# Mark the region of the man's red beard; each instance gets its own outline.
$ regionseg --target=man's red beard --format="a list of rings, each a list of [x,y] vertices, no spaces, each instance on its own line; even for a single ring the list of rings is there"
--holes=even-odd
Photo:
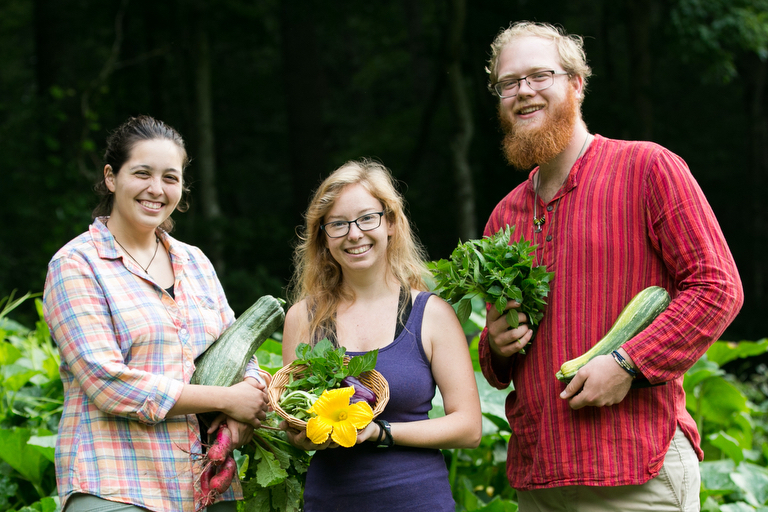
[[[519,169],[527,170],[550,161],[566,149],[572,137],[580,109],[580,105],[574,91],[569,90],[564,100],[553,107],[539,127],[519,129],[509,118],[500,102],[497,112],[504,135],[502,147],[505,156],[509,164]]]

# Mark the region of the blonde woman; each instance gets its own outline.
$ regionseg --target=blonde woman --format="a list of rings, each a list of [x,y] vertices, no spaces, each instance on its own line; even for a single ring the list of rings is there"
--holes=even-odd
[[[342,449],[329,442],[315,446],[303,432],[288,431],[293,444],[306,450],[317,450],[310,465],[305,490],[305,511],[455,510],[441,448],[475,448],[481,439],[481,415],[478,394],[465,336],[450,305],[428,292],[424,279],[424,252],[411,230],[400,194],[389,171],[376,161],[364,160],[348,162],[331,174],[316,191],[306,213],[306,226],[295,254],[294,303],[286,315],[283,344],[283,363],[294,361],[296,345],[328,339],[355,355],[379,349],[376,369],[387,379],[390,387],[389,403],[377,420],[358,433],[356,446]],[[436,385],[442,394],[446,415],[435,419],[427,418]]]

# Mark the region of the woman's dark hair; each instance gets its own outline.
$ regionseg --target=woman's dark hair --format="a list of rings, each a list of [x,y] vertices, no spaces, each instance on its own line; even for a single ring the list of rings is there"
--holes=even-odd
[[[108,135],[106,142],[107,146],[104,155],[104,165],[110,165],[113,173],[116,177],[122,167],[129,158],[134,147],[140,142],[149,140],[164,139],[174,142],[181,149],[182,159],[182,197],[176,209],[183,212],[189,208],[184,195],[190,191],[183,179],[183,172],[189,163],[184,141],[180,134],[171,126],[150,116],[141,115],[130,118]],[[110,215],[113,207],[114,195],[106,186],[105,177],[102,175],[94,188],[96,192],[101,198],[99,203],[92,213],[92,219],[102,216]],[[169,216],[159,227],[170,233],[175,223]]]

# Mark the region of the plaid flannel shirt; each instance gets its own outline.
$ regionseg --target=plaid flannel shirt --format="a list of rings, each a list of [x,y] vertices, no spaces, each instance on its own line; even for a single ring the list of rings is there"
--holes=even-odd
[[[235,319],[211,263],[198,248],[179,242],[160,230],[158,235],[169,253],[175,277],[174,298],[153,281],[132,259],[123,256],[101,217],[84,233],[59,250],[50,262],[44,290],[44,316],[59,350],[65,399],[56,448],[56,476],[62,508],[73,493],[84,493],[160,511],[194,511],[195,497],[194,483],[202,468],[195,461],[201,453],[200,427],[195,415],[166,417],[195,371],[195,360]],[[230,501],[243,495],[238,481],[221,498]],[[246,376],[259,377],[255,358],[246,369]]]

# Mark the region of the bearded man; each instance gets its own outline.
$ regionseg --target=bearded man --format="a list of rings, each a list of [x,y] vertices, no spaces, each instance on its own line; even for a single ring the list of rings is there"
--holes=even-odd
[[[613,140],[589,132],[580,111],[590,71],[581,38],[544,23],[519,22],[501,32],[493,43],[489,67],[490,87],[499,97],[498,115],[505,134],[503,147],[508,163],[525,170],[535,166],[527,180],[502,199],[489,218],[484,234],[489,236],[508,225],[536,245],[534,262],[554,273],[545,316],[534,334],[523,313],[518,313],[522,325],[512,330],[496,309],[490,306],[479,346],[483,374],[492,385],[502,389],[514,383],[505,406],[512,433],[508,449],[507,473],[511,486],[516,489],[521,511],[570,511],[699,510],[699,462],[703,455],[695,422],[686,410],[682,377],[733,320],[744,300],[737,268],[713,212],[683,159],[654,143]],[[612,354],[597,357],[581,368],[568,386],[554,378],[562,363],[583,354],[605,335],[629,300],[648,286],[663,286],[673,298],[669,306],[651,325]]]

